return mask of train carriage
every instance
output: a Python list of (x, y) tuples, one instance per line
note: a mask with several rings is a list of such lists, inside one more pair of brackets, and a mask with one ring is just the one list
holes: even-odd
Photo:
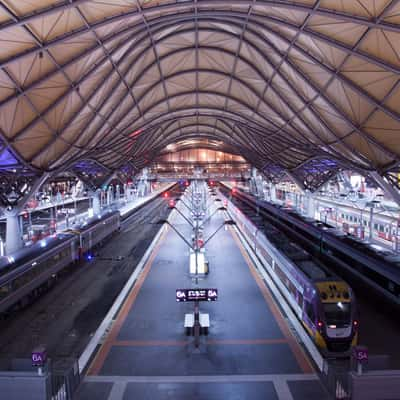
[(12, 307), (19, 308), (24, 306), (29, 303), (31, 298), (43, 290), (49, 288), (56, 279), (58, 273), (77, 259), (77, 240), (74, 234), (59, 234), (42, 239), (31, 246), (20, 250), (9, 256), (0, 257), (0, 314)]
[(256, 226), (234, 205), (230, 205), (229, 212), (234, 215), (238, 226), (257, 255), (317, 346), (324, 355), (348, 355), (352, 346), (357, 345), (358, 325), (356, 299), (349, 285), (340, 278), (333, 274), (317, 261), (306, 251), (290, 241), (285, 235), (272, 226)]
[(58, 234), (47, 237), (8, 256), (0, 257), (0, 314), (11, 309), (21, 308), (27, 305), (43, 291), (49, 288), (56, 280), (59, 273), (71, 264), (81, 260), (83, 255), (120, 228), (120, 213), (114, 212), (107, 212), (99, 217), (94, 217), (88, 220), (82, 225)]

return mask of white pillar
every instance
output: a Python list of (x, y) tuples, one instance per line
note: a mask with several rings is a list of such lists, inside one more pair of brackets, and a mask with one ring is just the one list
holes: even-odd
[(373, 224), (374, 224), (373, 220), (374, 210), (373, 206), (371, 206), (370, 209), (369, 227), (369, 238), (371, 242), (373, 239)]
[(92, 202), (93, 210), (93, 214), (96, 215), (100, 215), (101, 213), (100, 194), (100, 190), (97, 190), (93, 193), (92, 198), (93, 204)]
[(107, 205), (110, 205), (112, 202), (113, 195), (112, 188), (110, 185), (107, 191)]
[(120, 199), (121, 192), (120, 191), (120, 186), (118, 183), (116, 186), (116, 200), (119, 201)]
[(315, 218), (315, 203), (314, 198), (312, 193), (308, 192), (306, 195), (307, 200), (306, 205), (307, 203), (307, 216), (311, 218)]
[(271, 184), (270, 187), (270, 201), (273, 203), (277, 202), (276, 201), (276, 188), (275, 184)]
[(19, 221), (19, 217), (17, 212), (13, 210), (9, 211), (7, 209), (4, 213), (6, 217), (6, 253), (7, 255), (12, 253), (23, 247), (23, 243), (22, 236), (20, 229)]
[(125, 183), (123, 187), (124, 189), (123, 188), (124, 193), (124, 197), (125, 201), (126, 201), (130, 200), (128, 198), (128, 185)]

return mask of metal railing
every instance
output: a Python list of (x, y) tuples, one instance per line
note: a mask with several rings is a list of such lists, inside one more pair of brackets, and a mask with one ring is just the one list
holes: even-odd
[(77, 359), (72, 359), (69, 358), (65, 359), (60, 359), (56, 360), (51, 363), (50, 371), (51, 379), (51, 400), (72, 400), (75, 393), (80, 383), (80, 377), (78, 361)]

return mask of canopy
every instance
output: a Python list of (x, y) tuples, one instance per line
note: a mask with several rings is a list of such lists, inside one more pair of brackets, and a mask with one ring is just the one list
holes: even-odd
[(62, 171), (83, 160), (91, 160), (113, 171), (129, 163), (138, 168), (145, 166), (168, 145), (192, 139), (221, 142), (222, 149), (242, 156), (261, 169), (270, 167), (293, 171), (317, 159), (364, 170), (388, 171), (398, 164), (400, 152), (400, 2), (387, 0), (302, 0), (282, 1), (200, 0), (196, 1), (146, 0), (1, 0), (0, 7), (0, 123), (1, 150), (0, 161), (37, 172)]

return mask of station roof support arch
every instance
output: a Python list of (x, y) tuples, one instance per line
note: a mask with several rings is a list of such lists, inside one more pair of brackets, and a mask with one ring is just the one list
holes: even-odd
[(294, 0), (223, 1), (121, 0), (4, 0), (0, 6), (0, 174), (37, 177), (75, 168), (89, 160), (112, 173), (128, 168), (137, 172), (147, 165), (167, 146), (191, 138), (220, 142), (224, 151), (241, 155), (267, 176), (276, 176), (286, 171), (300, 182), (308, 182), (311, 190), (341, 169), (352, 169), (374, 176), (392, 188), (396, 186), (392, 174), (397, 172), (400, 158), (400, 2), (395, 0)]

